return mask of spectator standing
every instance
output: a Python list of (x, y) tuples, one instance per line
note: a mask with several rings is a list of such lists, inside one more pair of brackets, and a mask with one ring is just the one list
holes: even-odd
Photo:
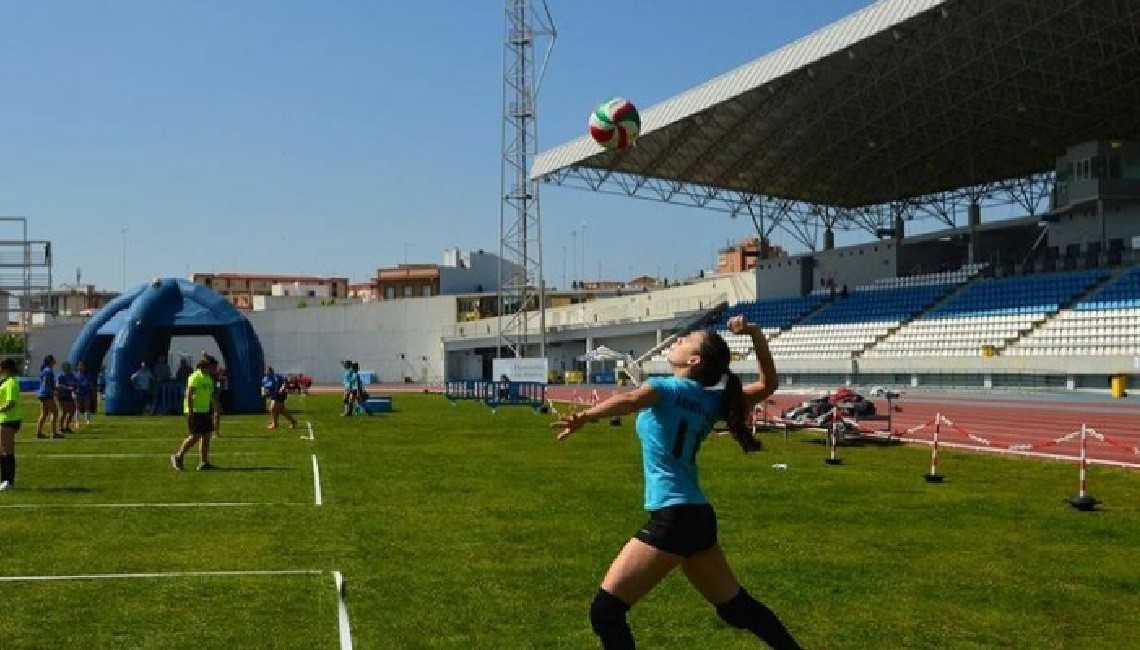
[(179, 364), (179, 365), (175, 373), (175, 379), (178, 384), (185, 384), (193, 370), (186, 358), (181, 358)]
[(91, 426), (91, 416), (97, 405), (92, 379), (87, 370), (85, 362), (81, 361), (76, 365), (75, 382), (75, 392), (78, 415), (83, 419), (85, 424)]
[(56, 378), (56, 397), (60, 415), (60, 432), (67, 434), (74, 433), (71, 427), (76, 411), (75, 393), (77, 386), (77, 381), (70, 364), (64, 361)]
[(154, 395), (155, 379), (154, 375), (148, 367), (146, 362), (142, 362), (139, 369), (135, 373), (131, 375), (131, 381), (133, 386), (138, 392), (144, 414), (154, 414)]

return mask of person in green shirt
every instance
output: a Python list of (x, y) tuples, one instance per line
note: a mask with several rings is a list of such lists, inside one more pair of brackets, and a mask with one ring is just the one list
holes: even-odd
[(184, 456), (194, 445), (199, 444), (199, 470), (209, 470), (215, 467), (209, 463), (209, 452), (211, 435), (219, 434), (221, 411), (216, 388), (216, 381), (214, 377), (215, 365), (210, 357), (205, 357), (196, 364), (196, 370), (188, 377), (184, 403), (184, 409), (187, 419), (189, 434), (175, 454), (171, 456), (171, 463), (175, 470), (182, 470), (184, 466)]
[(5, 491), (15, 487), (16, 461), (14, 443), (16, 434), (20, 428), (24, 417), (15, 360), (8, 358), (0, 360), (0, 491)]

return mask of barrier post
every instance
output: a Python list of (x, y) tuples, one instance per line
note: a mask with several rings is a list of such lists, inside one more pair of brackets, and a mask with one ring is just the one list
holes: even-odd
[(825, 463), (829, 465), (838, 465), (842, 464), (842, 459), (837, 456), (838, 431), (837, 430), (840, 421), (838, 407), (833, 407), (831, 423), (829, 423), (828, 432), (829, 456), (825, 459)]
[(939, 412), (935, 417), (935, 427), (931, 450), (931, 461), (930, 472), (923, 477), (927, 483), (943, 483), (943, 477), (938, 474), (938, 449), (940, 429), (942, 421), (942, 417)]
[(1087, 425), (1082, 424), (1080, 434), (1079, 473), (1079, 490), (1077, 496), (1069, 500), (1069, 504), (1076, 510), (1084, 512), (1097, 510), (1098, 500), (1087, 494)]

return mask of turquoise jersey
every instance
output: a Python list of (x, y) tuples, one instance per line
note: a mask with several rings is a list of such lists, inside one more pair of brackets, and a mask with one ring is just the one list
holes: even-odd
[(699, 487), (696, 456), (701, 444), (709, 435), (715, 422), (722, 418), (723, 404), (723, 390), (706, 389), (694, 380), (676, 377), (653, 377), (647, 381), (657, 394), (657, 403), (640, 412), (636, 421), (636, 431), (642, 446), (642, 457), (645, 480), (645, 509), (650, 511), (681, 504), (707, 504), (707, 499)]

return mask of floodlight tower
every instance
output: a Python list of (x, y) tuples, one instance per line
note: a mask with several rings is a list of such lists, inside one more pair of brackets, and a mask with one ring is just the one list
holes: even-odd
[[(497, 356), (527, 357), (529, 313), (537, 309), (539, 357), (545, 357), (545, 289), (542, 262), (541, 226), (538, 184), (528, 178), (531, 165), (538, 152), (536, 100), (543, 74), (556, 38), (555, 28), (545, 0), (506, 0), (506, 24), (503, 59), (503, 103), (501, 145), (501, 181), (499, 275), (498, 290), (498, 337)], [(538, 40), (548, 43), (541, 65), (536, 66), (535, 48)]]

